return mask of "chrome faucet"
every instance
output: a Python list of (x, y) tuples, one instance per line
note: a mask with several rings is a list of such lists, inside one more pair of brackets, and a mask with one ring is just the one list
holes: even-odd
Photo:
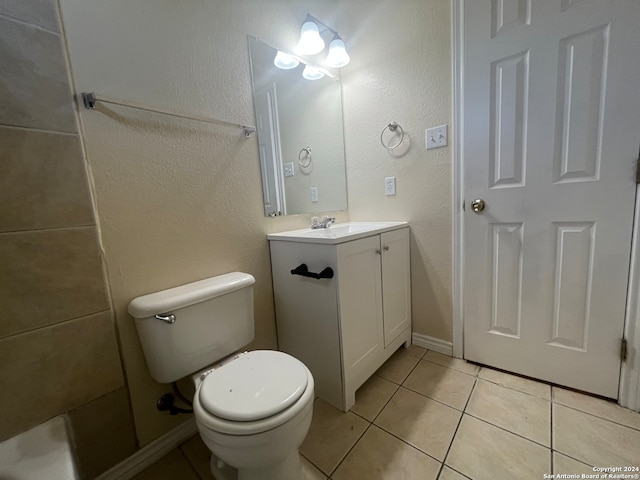
[(312, 221), (311, 228), (312, 229), (328, 228), (330, 225), (335, 223), (336, 221), (335, 217), (325, 216), (323, 216), (321, 220), (318, 220), (318, 217), (312, 217), (311, 220)]

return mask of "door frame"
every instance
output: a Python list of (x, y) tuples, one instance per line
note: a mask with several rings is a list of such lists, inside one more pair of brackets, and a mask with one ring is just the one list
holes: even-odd
[[(464, 0), (452, 0), (451, 21), (453, 115), (453, 193), (452, 197), (453, 209), (453, 305), (453, 357), (463, 358), (464, 332), (464, 283), (464, 166), (462, 161), (464, 154), (463, 132), (464, 104), (464, 33), (463, 29), (464, 13)], [(633, 228), (629, 279), (627, 294), (624, 334), (628, 344), (627, 360), (621, 363), (618, 403), (627, 408), (640, 412), (640, 196), (640, 186), (636, 190), (636, 198)]]

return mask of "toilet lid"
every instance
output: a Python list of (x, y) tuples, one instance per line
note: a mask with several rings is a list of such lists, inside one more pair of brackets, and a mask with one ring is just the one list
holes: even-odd
[(203, 407), (211, 414), (231, 421), (252, 421), (262, 419), (281, 412), (296, 402), (307, 388), (307, 370), (300, 361), (284, 353), (276, 351), (258, 351), (247, 353), (211, 372), (204, 380), (200, 388), (199, 399)]

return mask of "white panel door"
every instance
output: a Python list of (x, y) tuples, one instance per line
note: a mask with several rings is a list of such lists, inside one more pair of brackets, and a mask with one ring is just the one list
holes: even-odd
[[(620, 343), (623, 331), (635, 191), (635, 164), (638, 157), (640, 128), (640, 1), (630, 0), (463, 0), (463, 158), (465, 206), (464, 221), (464, 357), (470, 360), (616, 399), (618, 392)], [(476, 197), (487, 203), (484, 211), (474, 214), (470, 204)]]

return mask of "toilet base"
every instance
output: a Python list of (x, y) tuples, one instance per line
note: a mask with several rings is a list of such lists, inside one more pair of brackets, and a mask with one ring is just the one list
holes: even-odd
[(216, 479), (221, 480), (298, 480), (302, 478), (302, 468), (298, 451), (294, 451), (288, 458), (277, 464), (257, 469), (245, 469), (239, 470), (224, 463), (212, 454), (210, 465), (211, 471)]

